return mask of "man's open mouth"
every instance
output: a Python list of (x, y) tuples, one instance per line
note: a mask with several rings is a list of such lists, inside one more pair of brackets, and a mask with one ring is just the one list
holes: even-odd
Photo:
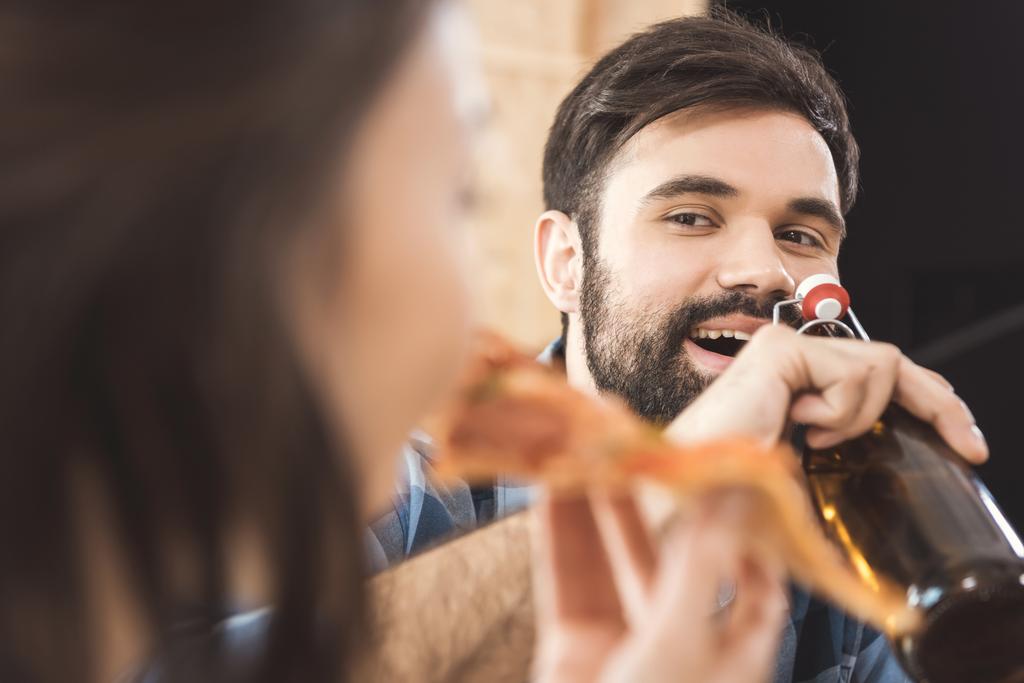
[(705, 350), (728, 357), (735, 357), (751, 337), (750, 333), (728, 329), (721, 329), (711, 330), (698, 327), (691, 331), (689, 336), (693, 343)]

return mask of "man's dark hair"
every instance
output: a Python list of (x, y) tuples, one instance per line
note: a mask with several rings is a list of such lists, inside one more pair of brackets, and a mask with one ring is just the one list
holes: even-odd
[[(842, 210), (844, 214), (851, 208), (857, 195), (859, 149), (852, 134), (842, 92), (813, 51), (791, 43), (723, 8), (714, 8), (709, 16), (681, 18), (659, 23), (634, 36), (599, 60), (559, 106), (545, 149), (543, 165), (543, 190), (546, 209), (563, 211), (578, 223), (585, 262), (596, 254), (596, 228), (602, 180), (611, 160), (622, 146), (641, 129), (672, 112), (695, 107), (726, 109), (753, 107), (788, 111), (801, 115), (821, 134), (830, 149), (838, 176)], [(563, 338), (567, 329), (568, 317), (563, 313)]]

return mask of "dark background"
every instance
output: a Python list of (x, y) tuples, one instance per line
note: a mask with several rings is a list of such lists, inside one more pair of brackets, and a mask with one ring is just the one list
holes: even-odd
[(1024, 531), (1024, 448), (1020, 447), (1024, 418), (1020, 396), (1024, 379), (1024, 225), (1021, 214), (1024, 204), (1024, 78), (1024, 2), (913, 1), (765, 0), (754, 2), (729, 0), (728, 6), (763, 21), (766, 16), (782, 34), (815, 48), (847, 94), (854, 132), (862, 148), (861, 195), (848, 218), (849, 235), (840, 260), (841, 272), (857, 313), (871, 337), (896, 343), (913, 358), (945, 375), (972, 409), (989, 442), (993, 458), (979, 472), (1018, 530)]

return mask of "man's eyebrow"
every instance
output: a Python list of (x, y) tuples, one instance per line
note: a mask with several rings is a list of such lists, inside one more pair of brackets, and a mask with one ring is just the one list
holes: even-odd
[(786, 207), (792, 212), (823, 219), (838, 232), (841, 239), (846, 237), (846, 228), (844, 219), (836, 206), (831, 202), (820, 198), (810, 197), (804, 197), (791, 200)]
[[(696, 175), (680, 175), (660, 184), (643, 196), (639, 205), (644, 206), (661, 199), (671, 199), (684, 194), (702, 194), (708, 196), (723, 198), (737, 197), (741, 193), (737, 188), (724, 181), (710, 176)], [(837, 231), (841, 239), (846, 237), (845, 219), (833, 203), (821, 198), (813, 197), (802, 197), (790, 200), (787, 205), (788, 210), (795, 213), (821, 218)]]
[(673, 178), (659, 185), (644, 195), (640, 202), (641, 206), (645, 205), (660, 199), (670, 199), (685, 194), (701, 194), (715, 197), (726, 198), (738, 196), (740, 191), (728, 183), (714, 177), (698, 175), (681, 175)]

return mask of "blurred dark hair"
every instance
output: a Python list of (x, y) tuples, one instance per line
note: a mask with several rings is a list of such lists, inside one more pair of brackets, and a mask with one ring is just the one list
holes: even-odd
[[(355, 126), (424, 20), (425, 0), (279, 0), (147, 2), (9, 2), (0, 12), (0, 547), (0, 679), (23, 681), (85, 680), (93, 665), (75, 495), (83, 471), (98, 483), (133, 582), (132, 589), (159, 649), (175, 642), (172, 631), (184, 616), (213, 624), (233, 609), (226, 574), (229, 527), (239, 520), (256, 529), (265, 548), (275, 613), (257, 670), (264, 681), (342, 680), (361, 626), (362, 531), (352, 479), (306, 381), (281, 309), (281, 259), (295, 235), (315, 224)], [(223, 645), (215, 640), (201, 658), (202, 680), (229, 678)], [(172, 652), (165, 671), (175, 678)]]
[[(546, 144), (543, 165), (543, 190), (546, 209), (563, 211), (578, 223), (585, 262), (596, 255), (596, 225), (600, 214), (602, 183), (608, 165), (621, 147), (642, 128), (675, 111), (698, 107), (719, 109), (758, 108), (788, 111), (801, 115), (822, 135), (830, 150), (838, 175), (843, 213), (853, 207), (858, 188), (859, 149), (850, 128), (844, 96), (815, 53), (751, 23), (719, 5), (708, 16), (680, 18), (659, 23), (635, 35), (600, 59), (560, 104)], [(563, 313), (563, 337), (569, 318)]]

